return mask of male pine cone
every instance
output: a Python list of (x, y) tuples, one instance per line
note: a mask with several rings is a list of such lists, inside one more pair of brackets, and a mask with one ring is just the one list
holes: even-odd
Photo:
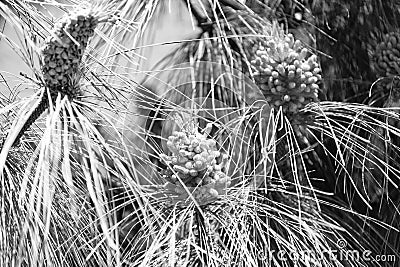
[(288, 115), (294, 115), (308, 103), (318, 101), (318, 94), (320, 90), (321, 76), (321, 69), (316, 55), (312, 55), (308, 49), (302, 46), (301, 42), (297, 40), (289, 33), (284, 38), (280, 37), (263, 40), (261, 39), (254, 43), (253, 47), (253, 51), (250, 57), (253, 74), (256, 82), (272, 107), (278, 109), (282, 107), (284, 113)]
[(400, 56), (400, 34), (399, 30), (394, 32), (390, 32), (383, 36), (383, 40), (377, 46), (374, 52), (372, 66), (376, 73), (378, 77), (391, 77), (400, 75), (400, 62), (399, 64)]

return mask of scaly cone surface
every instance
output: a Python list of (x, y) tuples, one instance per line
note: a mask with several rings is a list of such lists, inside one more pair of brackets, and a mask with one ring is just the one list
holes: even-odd
[[(78, 9), (73, 12), (56, 23), (50, 36), (45, 40), (45, 44), (41, 51), (41, 68), (43, 75), (46, 88), (48, 88), (51, 97), (51, 101), (54, 101), (58, 94), (65, 95), (72, 99), (80, 95), (80, 89), (77, 83), (79, 80), (79, 71), (83, 55), (87, 46), (90, 37), (94, 36), (94, 30), (99, 22), (98, 17), (94, 15), (90, 9)], [(22, 128), (14, 142), (14, 146), (18, 144), (20, 139), (25, 132), (49, 106), (48, 92), (44, 92), (41, 100)]]
[(77, 11), (64, 18), (55, 25), (52, 35), (46, 39), (46, 43), (42, 51), (42, 71), (46, 86), (52, 91), (59, 92), (72, 98), (74, 98), (79, 95), (79, 88), (74, 85), (75, 78), (79, 75), (79, 70), (82, 58), (90, 37), (92, 37), (95, 29), (98, 23), (98, 18), (92, 15), (90, 10), (86, 9), (77, 10)]

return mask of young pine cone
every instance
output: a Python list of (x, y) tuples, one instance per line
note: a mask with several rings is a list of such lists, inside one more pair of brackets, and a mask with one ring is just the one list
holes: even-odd
[(19, 140), (25, 132), (40, 116), (49, 106), (49, 101), (54, 101), (59, 93), (67, 96), (72, 100), (81, 94), (78, 82), (80, 75), (79, 71), (81, 63), (82, 57), (88, 44), (89, 38), (93, 36), (95, 28), (99, 22), (99, 16), (97, 16), (89, 9), (79, 9), (74, 12), (66, 16), (56, 23), (49, 37), (45, 40), (45, 44), (41, 51), (41, 68), (44, 79), (45, 86), (50, 92), (50, 100), (46, 91), (42, 95), (42, 97), (34, 110), (29, 116), (26, 122), (21, 129), (13, 144), (14, 146), (19, 144)]
[(55, 26), (51, 35), (46, 40), (44, 48), (42, 50), (42, 70), (46, 86), (51, 90), (49, 91), (55, 93), (59, 92), (72, 98), (78, 97), (79, 92), (79, 88), (74, 84), (79, 76), (79, 70), (82, 58), (88, 43), (89, 39), (94, 34), (94, 30), (99, 22), (97, 17), (88, 9), (80, 9), (62, 19)]

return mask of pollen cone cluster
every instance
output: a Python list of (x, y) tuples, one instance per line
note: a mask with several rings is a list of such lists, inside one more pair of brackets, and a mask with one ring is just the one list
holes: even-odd
[(377, 46), (374, 53), (372, 65), (376, 73), (379, 77), (391, 77), (395, 76), (400, 75), (400, 32), (391, 32), (383, 36), (383, 40)]
[(299, 40), (295, 41), (293, 35), (289, 34), (282, 38), (273, 38), (269, 40), (260, 40), (256, 43), (250, 56), (252, 71), (256, 82), (265, 96), (267, 101), (276, 109), (282, 108), (283, 112), (288, 115), (296, 113), (308, 103), (318, 101), (318, 94), (320, 89), (321, 75), (321, 69), (316, 55), (311, 55), (308, 49), (304, 48)]
[(218, 189), (213, 187), (222, 184), (228, 186), (231, 182), (225, 173), (228, 156), (218, 151), (216, 141), (213, 139), (207, 138), (208, 134), (209, 125), (203, 134), (198, 132), (176, 131), (171, 134), (168, 138), (167, 146), (171, 153), (169, 156), (164, 154), (160, 155), (168, 166), (162, 173), (162, 177), (168, 181), (176, 185), (176, 189), (177, 193), (184, 192), (183, 186), (179, 179), (189, 188), (197, 187), (193, 194), (196, 199), (206, 199), (210, 197), (218, 197)]
[(78, 74), (81, 61), (90, 37), (94, 35), (94, 30), (98, 23), (98, 18), (92, 14), (91, 10), (87, 9), (80, 9), (62, 19), (56, 24), (51, 35), (46, 39), (46, 43), (42, 50), (42, 69), (45, 83), (52, 93), (59, 92), (73, 98), (77, 96), (79, 88), (74, 85), (74, 81)]

